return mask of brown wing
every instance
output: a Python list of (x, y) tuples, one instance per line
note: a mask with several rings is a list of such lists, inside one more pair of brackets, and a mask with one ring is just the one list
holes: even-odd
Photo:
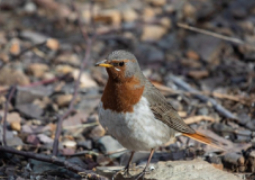
[(145, 87), (143, 94), (144, 97), (149, 101), (150, 107), (154, 114), (156, 119), (161, 120), (161, 121), (177, 131), (183, 133), (192, 134), (196, 133), (195, 130), (194, 130), (187, 125), (185, 123), (182, 119), (178, 114), (176, 110), (172, 107), (172, 105), (168, 103), (166, 99), (152, 83), (148, 80), (146, 80)]

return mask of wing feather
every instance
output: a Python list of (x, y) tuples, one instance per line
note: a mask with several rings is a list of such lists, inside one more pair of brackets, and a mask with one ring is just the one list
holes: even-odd
[(176, 110), (174, 109), (170, 103), (168, 103), (166, 99), (152, 83), (148, 80), (146, 80), (145, 87), (143, 94), (144, 97), (149, 101), (150, 107), (154, 114), (156, 119), (157, 119), (168, 125), (171, 129), (172, 128), (177, 131), (182, 133), (193, 134), (197, 132), (188, 126), (178, 114)]

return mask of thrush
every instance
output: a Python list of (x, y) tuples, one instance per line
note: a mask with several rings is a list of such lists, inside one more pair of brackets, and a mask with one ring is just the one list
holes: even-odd
[(112, 52), (107, 59), (96, 64), (96, 66), (105, 67), (109, 77), (99, 105), (99, 119), (100, 123), (107, 131), (110, 135), (117, 139), (118, 142), (127, 149), (131, 151), (131, 155), (128, 162), (127, 166), (125, 167), (126, 173), (129, 173), (129, 165), (132, 160), (135, 151), (151, 151), (146, 165), (142, 173), (138, 174), (137, 179), (138, 179), (144, 175), (153, 155), (155, 148), (162, 146), (170, 140), (179, 135), (183, 135), (203, 143), (213, 145), (215, 140), (197, 132), (186, 124), (185, 123), (173, 107), (153, 84), (143, 75), (136, 58), (132, 53), (122, 50), (118, 50)]

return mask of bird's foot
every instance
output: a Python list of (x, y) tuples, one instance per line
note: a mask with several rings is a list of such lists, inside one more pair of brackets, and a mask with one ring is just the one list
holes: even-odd
[(145, 175), (147, 172), (150, 172), (154, 170), (154, 167), (152, 167), (148, 170), (144, 169), (141, 173), (137, 174), (134, 178), (136, 178), (133, 180), (138, 180), (142, 178), (143, 180)]
[(131, 173), (130, 175), (128, 168), (124, 168), (124, 169), (118, 171), (112, 176), (112, 180), (114, 180), (117, 176), (118, 174), (124, 172), (123, 176), (126, 177), (131, 177)]

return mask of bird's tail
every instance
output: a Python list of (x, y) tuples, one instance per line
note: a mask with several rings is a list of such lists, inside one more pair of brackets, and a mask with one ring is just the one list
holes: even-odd
[(220, 147), (219, 148), (219, 143), (217, 142), (218, 141), (210, 137), (204, 135), (200, 133), (197, 132), (193, 134), (183, 133), (182, 135), (186, 136), (199, 142), (212, 146), (219, 149), (223, 149)]

